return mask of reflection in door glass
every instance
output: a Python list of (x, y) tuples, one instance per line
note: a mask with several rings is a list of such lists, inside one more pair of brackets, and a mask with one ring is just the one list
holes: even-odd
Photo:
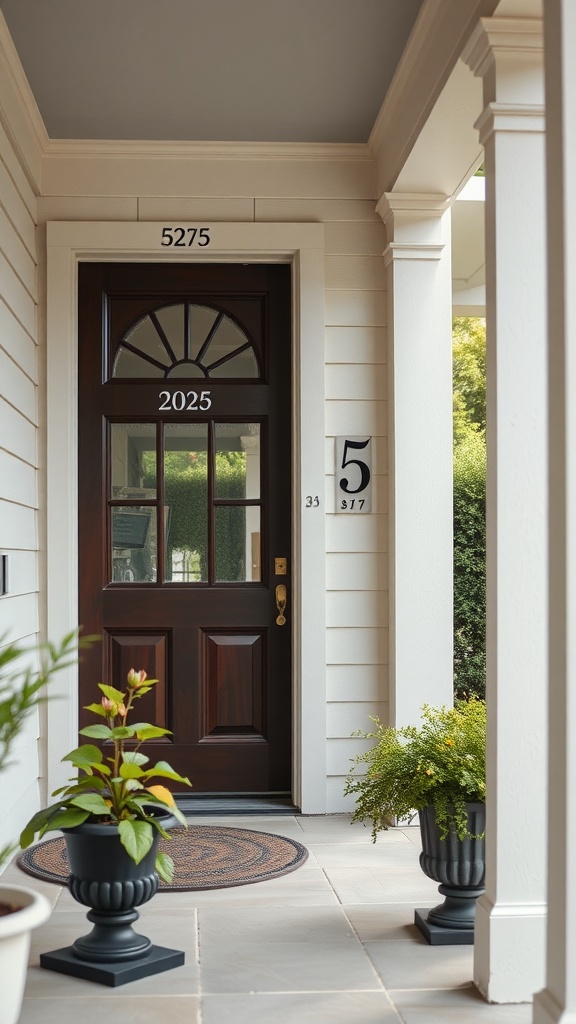
[(165, 581), (184, 583), (206, 582), (208, 578), (208, 490), (207, 471), (208, 428), (204, 423), (173, 423), (164, 425), (164, 471), (165, 533)]
[(156, 582), (156, 506), (115, 506), (111, 508), (112, 568), (112, 582), (132, 583)]
[(219, 499), (260, 498), (260, 425), (256, 423), (217, 423), (215, 427), (215, 497)]
[(143, 499), (156, 499), (156, 429), (154, 423), (110, 423), (111, 498)]
[(225, 505), (215, 507), (215, 582), (259, 582), (261, 578), (260, 531), (260, 507), (241, 505), (234, 506)]

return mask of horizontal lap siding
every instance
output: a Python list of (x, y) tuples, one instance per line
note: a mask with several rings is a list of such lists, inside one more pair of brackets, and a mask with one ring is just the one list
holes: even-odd
[[(341, 811), (346, 807), (342, 792), (350, 756), (365, 748), (365, 741), (351, 738), (352, 731), (370, 726), (370, 715), (387, 715), (388, 661), (388, 487), (385, 275), (382, 256), (385, 246), (384, 227), (375, 210), (372, 166), (361, 161), (199, 161), (184, 169), (183, 161), (137, 162), (129, 158), (105, 161), (57, 159), (48, 161), (44, 178), (47, 194), (39, 200), (39, 219), (191, 222), (322, 222), (325, 226), (325, 316), (326, 454), (325, 483), (327, 586), (326, 686), (327, 704), (327, 811)], [(373, 436), (373, 514), (343, 517), (335, 514), (334, 475), (335, 436), (346, 433)]]
[[(350, 798), (343, 802), (342, 790), (351, 758), (365, 748), (367, 743), (350, 735), (358, 729), (370, 729), (370, 716), (387, 717), (388, 603), (387, 401), (384, 270), (382, 255), (385, 245), (383, 225), (372, 222), (333, 222), (326, 226), (326, 398), (327, 598), (327, 807), (334, 812), (353, 805)], [(343, 515), (335, 512), (335, 439), (336, 435), (372, 435), (372, 513)]]
[[(0, 598), (0, 636), (28, 644), (35, 644), (40, 629), (38, 527), (37, 282), (35, 198), (4, 130), (0, 126), (0, 553), (8, 555), (8, 593)], [(3, 779), (4, 806), (0, 821), (0, 847), (13, 840), (29, 815), (38, 805), (38, 716), (31, 716), (14, 752), (14, 764)]]

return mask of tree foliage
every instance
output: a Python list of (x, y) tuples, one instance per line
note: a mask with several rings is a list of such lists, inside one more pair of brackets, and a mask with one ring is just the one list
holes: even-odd
[(486, 491), (486, 365), (484, 321), (478, 318), (455, 318), (453, 325), (454, 433), (454, 684), (456, 697), (472, 695), (483, 697), (485, 693), (486, 651), (485, 637), (486, 607), (485, 565), (486, 561), (485, 495)]
[(483, 319), (470, 317), (462, 317), (453, 319), (453, 392), (454, 438), (455, 444), (464, 439), (471, 433), (484, 433), (486, 424), (486, 345), (485, 324)]

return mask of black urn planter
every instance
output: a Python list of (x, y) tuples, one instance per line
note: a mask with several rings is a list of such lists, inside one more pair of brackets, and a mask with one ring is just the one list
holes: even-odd
[(469, 838), (459, 839), (454, 832), (449, 832), (445, 839), (441, 839), (433, 805), (419, 811), (422, 851), (419, 859), (420, 865), (427, 876), (440, 883), (438, 892), (445, 897), (444, 902), (429, 911), (415, 910), (415, 923), (430, 944), (472, 944), (474, 940), (474, 927), (476, 900), (484, 892), (485, 870), (485, 803), (478, 802), (467, 804)]
[[(74, 828), (63, 830), (70, 867), (68, 888), (75, 900), (91, 908), (86, 917), (94, 925), (91, 932), (75, 941), (71, 946), (40, 955), (40, 966), (49, 969), (111, 986), (116, 986), (183, 965), (185, 955), (181, 951), (153, 945), (150, 939), (135, 932), (133, 926), (140, 916), (135, 908), (149, 901), (159, 889), (159, 878), (154, 868), (160, 835), (156, 831), (150, 852), (136, 865), (121, 844), (117, 824), (111, 823), (87, 822)], [(160, 815), (164, 829), (176, 824), (176, 820), (168, 813)]]

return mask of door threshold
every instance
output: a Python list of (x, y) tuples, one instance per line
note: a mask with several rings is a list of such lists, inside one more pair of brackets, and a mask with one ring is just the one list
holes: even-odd
[(254, 794), (250, 793), (237, 794), (217, 793), (197, 794), (193, 795), (185, 794), (175, 794), (175, 799), (179, 808), (186, 816), (207, 815), (291, 814), (299, 813), (299, 808), (294, 805), (289, 794), (275, 793)]

